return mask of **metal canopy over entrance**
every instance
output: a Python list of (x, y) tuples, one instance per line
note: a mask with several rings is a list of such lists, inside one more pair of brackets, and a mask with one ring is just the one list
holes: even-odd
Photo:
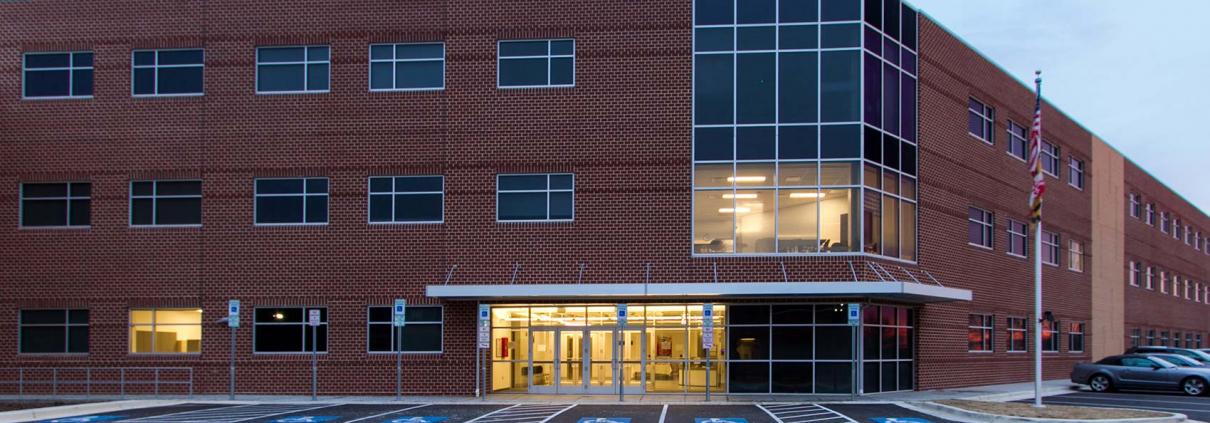
[(921, 283), (897, 281), (879, 282), (751, 282), (741, 283), (725, 282), (703, 283), (635, 283), (578, 284), (488, 284), (428, 285), (426, 296), (451, 299), (520, 300), (558, 299), (628, 299), (647, 298), (774, 297), (859, 297), (913, 303), (923, 303), (953, 301), (969, 301), (973, 298), (970, 290)]

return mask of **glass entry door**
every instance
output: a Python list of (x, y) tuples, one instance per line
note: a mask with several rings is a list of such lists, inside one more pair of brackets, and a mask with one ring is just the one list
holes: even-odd
[(530, 330), (530, 362), (526, 373), (529, 378), (529, 391), (533, 393), (571, 393), (612, 394), (617, 392), (618, 378), (620, 374), (627, 393), (643, 393), (644, 376), (641, 350), (645, 347), (641, 330), (625, 330), (621, 336), (626, 345), (621, 346), (622, 354), (619, 361), (614, 361), (618, 350), (616, 329), (595, 327), (591, 328), (547, 328), (537, 327)]

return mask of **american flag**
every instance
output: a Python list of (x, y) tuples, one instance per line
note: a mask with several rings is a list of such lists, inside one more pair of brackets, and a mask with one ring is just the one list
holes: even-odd
[(1042, 124), (1042, 114), (1040, 96), (1041, 79), (1040, 75), (1035, 81), (1037, 88), (1034, 119), (1029, 134), (1029, 154), (1028, 167), (1033, 180), (1032, 188), (1029, 201), (1031, 222), (1038, 223), (1041, 219), (1042, 199), (1046, 188), (1040, 156)]

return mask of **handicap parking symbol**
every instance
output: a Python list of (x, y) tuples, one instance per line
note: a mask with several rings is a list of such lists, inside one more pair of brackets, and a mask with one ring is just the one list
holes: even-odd
[(721, 418), (713, 417), (708, 418), (695, 418), (694, 422), (697, 423), (748, 423), (747, 419), (741, 418), (729, 417)]
[(387, 422), (388, 423), (439, 423), (448, 420), (448, 417), (430, 416), (409, 416), (405, 417), (396, 418)]
[(271, 423), (322, 423), (338, 419), (340, 416), (290, 416), (271, 421)]
[(931, 423), (929, 420), (921, 418), (909, 417), (875, 417), (869, 419), (875, 423)]
[(632, 418), (613, 417), (583, 417), (578, 420), (577, 423), (630, 423)]
[(43, 421), (43, 423), (84, 423), (105, 422), (117, 420), (124, 418), (126, 416), (110, 415), (90, 415), (88, 416), (72, 417), (49, 420)]

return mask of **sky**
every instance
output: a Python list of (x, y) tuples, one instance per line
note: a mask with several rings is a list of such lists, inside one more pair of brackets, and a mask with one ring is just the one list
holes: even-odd
[(1210, 136), (1205, 128), (1210, 127), (1210, 60), (1210, 0), (907, 0), (997, 63), (1009, 73), (1032, 86), (1034, 69), (1043, 70), (1043, 97), (1206, 213), (1210, 210)]

